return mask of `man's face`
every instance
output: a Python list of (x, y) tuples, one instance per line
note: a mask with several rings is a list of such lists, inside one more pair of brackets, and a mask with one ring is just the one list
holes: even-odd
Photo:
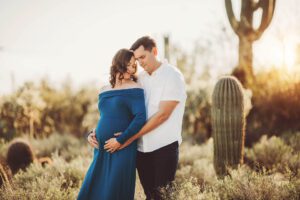
[(137, 60), (142, 68), (149, 73), (151, 73), (153, 72), (156, 58), (155, 47), (150, 51), (144, 49), (144, 45), (143, 47), (142, 45), (134, 51), (134, 56)]

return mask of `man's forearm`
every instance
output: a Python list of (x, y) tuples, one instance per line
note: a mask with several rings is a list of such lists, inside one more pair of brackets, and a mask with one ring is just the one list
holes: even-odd
[(164, 114), (163, 112), (159, 111), (150, 118), (138, 133), (131, 137), (131, 139), (135, 140), (158, 127), (160, 125), (164, 122), (169, 118), (169, 115)]

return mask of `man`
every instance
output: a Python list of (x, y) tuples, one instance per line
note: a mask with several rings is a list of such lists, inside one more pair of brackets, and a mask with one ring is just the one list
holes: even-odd
[[(151, 38), (147, 36), (138, 39), (130, 49), (134, 51), (134, 55), (137, 60), (144, 71), (139, 74), (138, 80), (144, 89), (148, 121), (140, 131), (127, 141), (123, 145), (119, 144), (119, 149), (124, 148), (133, 141), (138, 138), (137, 168), (140, 180), (143, 187), (147, 199), (161, 199), (159, 191), (159, 187), (165, 186), (169, 183), (174, 180), (178, 161), (178, 147), (182, 140), (181, 136), (183, 116), (186, 98), (185, 85), (183, 76), (179, 70), (173, 66), (165, 62), (160, 62), (157, 58), (157, 49), (155, 41)], [(89, 142), (93, 147), (97, 146), (97, 143), (94, 132), (87, 137)], [(115, 150), (110, 141), (106, 141), (105, 149), (113, 153)]]

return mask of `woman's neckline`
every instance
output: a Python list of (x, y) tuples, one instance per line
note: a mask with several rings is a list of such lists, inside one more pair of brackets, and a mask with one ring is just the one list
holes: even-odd
[(128, 90), (139, 89), (143, 90), (143, 88), (139, 87), (131, 87), (133, 88), (129, 88), (117, 89), (112, 89), (106, 90), (100, 93), (99, 95), (109, 92), (118, 91), (124, 91)]

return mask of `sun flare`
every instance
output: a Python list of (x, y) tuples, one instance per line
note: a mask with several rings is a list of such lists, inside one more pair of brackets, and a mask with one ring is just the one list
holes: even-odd
[(296, 42), (291, 39), (280, 40), (275, 38), (269, 38), (255, 46), (254, 49), (254, 56), (256, 56), (258, 64), (263, 66), (267, 68), (275, 67), (280, 69), (284, 69), (290, 72), (294, 70), (295, 69), (296, 59), (296, 46), (297, 42)]

